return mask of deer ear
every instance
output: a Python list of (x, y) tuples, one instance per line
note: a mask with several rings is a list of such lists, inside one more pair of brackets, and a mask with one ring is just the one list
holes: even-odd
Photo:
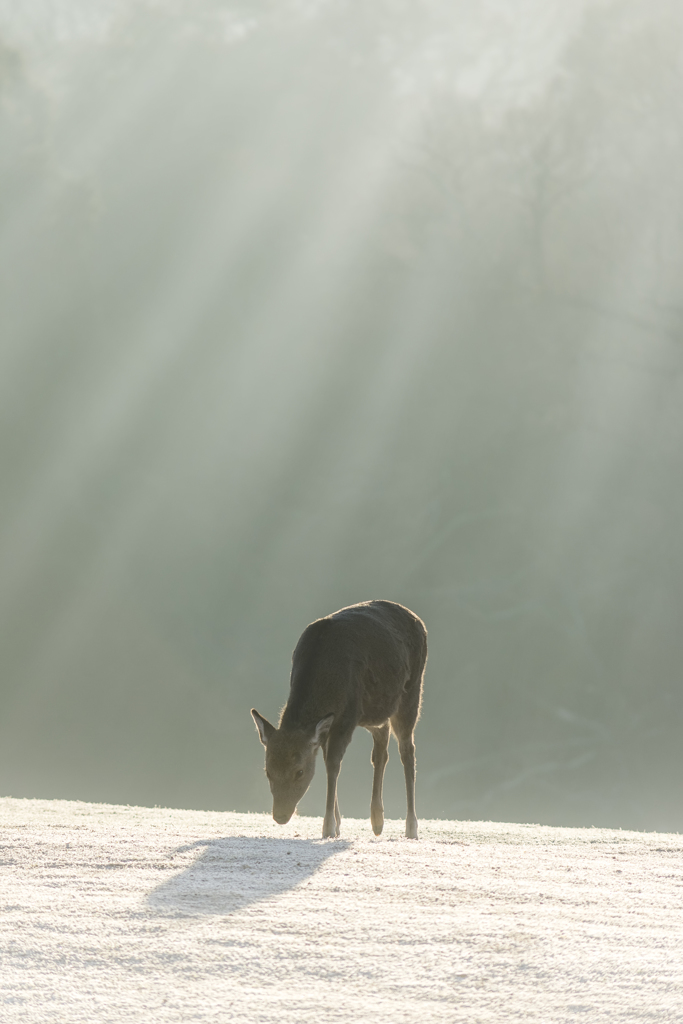
[(313, 746), (319, 746), (322, 740), (329, 730), (336, 716), (332, 713), (319, 721), (316, 725), (312, 741), (311, 740)]
[(276, 730), (275, 727), (258, 713), (255, 709), (251, 709), (251, 713), (257, 728), (261, 742), (266, 747), (268, 742)]

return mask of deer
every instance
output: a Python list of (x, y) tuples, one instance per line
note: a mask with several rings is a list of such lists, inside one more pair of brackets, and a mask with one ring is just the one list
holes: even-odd
[(250, 710), (265, 751), (265, 769), (273, 799), (272, 816), (279, 825), (288, 823), (313, 779), (318, 749), (322, 749), (327, 776), (327, 793), (322, 832), (323, 839), (339, 838), (341, 820), (336, 788), (342, 760), (357, 725), (366, 728), (374, 738), (371, 760), (374, 769), (370, 813), (373, 832), (378, 837), (385, 826), (382, 793), (391, 732), (395, 735), (405, 775), (407, 806), (405, 834), (408, 839), (418, 839), (418, 825), (415, 808), (415, 755), (414, 732), (421, 708), (424, 673), (427, 659), (427, 631), (421, 619), (406, 607), (387, 600), (373, 600), (345, 607), (306, 626), (293, 652), (289, 695), (276, 728), (255, 709)]

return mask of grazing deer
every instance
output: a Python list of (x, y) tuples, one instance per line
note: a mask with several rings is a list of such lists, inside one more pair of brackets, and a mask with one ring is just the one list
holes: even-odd
[(389, 601), (369, 601), (342, 609), (307, 626), (293, 651), (290, 693), (276, 728), (252, 708), (252, 715), (266, 751), (266, 772), (273, 797), (273, 817), (280, 825), (288, 822), (313, 779), (317, 749), (322, 748), (327, 774), (327, 796), (322, 838), (339, 837), (341, 820), (337, 797), (337, 782), (342, 759), (356, 726), (363, 726), (373, 735), (374, 743), (371, 759), (374, 769), (371, 805), (371, 823), (375, 835), (381, 834), (384, 822), (382, 788), (391, 730), (396, 737), (405, 774), (407, 798), (406, 837), (416, 839), (418, 834), (415, 810), (415, 750), (413, 732), (420, 712), (423, 676), (427, 657), (427, 634), (423, 622), (407, 608)]

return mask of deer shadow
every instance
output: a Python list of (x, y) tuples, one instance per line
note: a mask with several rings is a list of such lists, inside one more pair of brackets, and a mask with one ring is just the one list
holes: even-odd
[(228, 837), (212, 840), (202, 840), (176, 848), (173, 854), (186, 853), (191, 850), (204, 848), (203, 852), (191, 865), (158, 886), (146, 898), (147, 905), (159, 913), (172, 916), (229, 915), (250, 905), (291, 890), (313, 875), (329, 858), (348, 848), (350, 844), (342, 840), (328, 842), (299, 839), (285, 839), (241, 837)]

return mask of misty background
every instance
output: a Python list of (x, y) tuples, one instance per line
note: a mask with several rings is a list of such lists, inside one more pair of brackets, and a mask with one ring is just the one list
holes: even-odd
[[(423, 715), (417, 730), (418, 816), (679, 830), (683, 827), (683, 540), (683, 10), (677, 0), (194, 0), (0, 0), (0, 790), (3, 794), (215, 809), (270, 810), (270, 798), (250, 706), (273, 720), (286, 700), (291, 652), (306, 623), (352, 602), (381, 597), (406, 604), (426, 621), (430, 646)], [(371, 795), (370, 738), (358, 730), (339, 778), (342, 814), (367, 816)], [(388, 817), (404, 815), (403, 771), (393, 742), (384, 799)], [(300, 811), (323, 813), (323, 763)]]

